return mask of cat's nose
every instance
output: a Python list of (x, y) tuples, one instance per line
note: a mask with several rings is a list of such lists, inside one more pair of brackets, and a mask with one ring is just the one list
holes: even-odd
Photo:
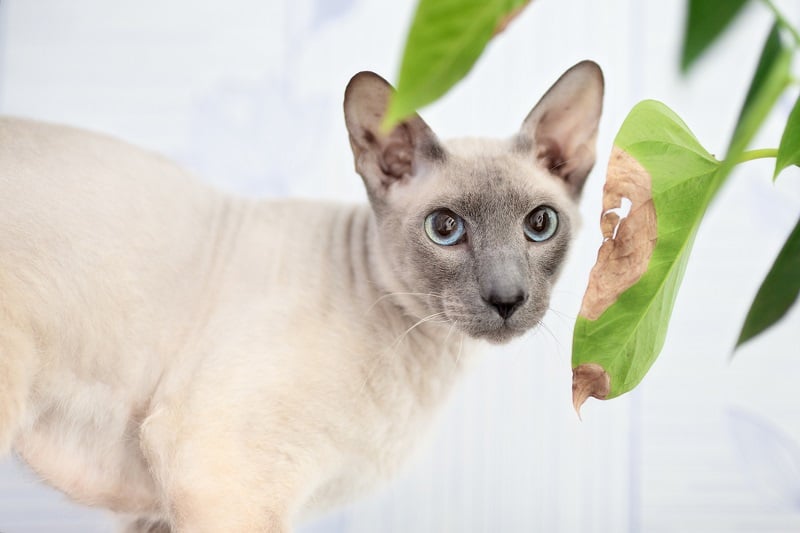
[(487, 300), (490, 305), (493, 306), (501, 318), (508, 319), (524, 302), (527, 299), (527, 295), (524, 291), (520, 291), (513, 294), (504, 294), (492, 293)]

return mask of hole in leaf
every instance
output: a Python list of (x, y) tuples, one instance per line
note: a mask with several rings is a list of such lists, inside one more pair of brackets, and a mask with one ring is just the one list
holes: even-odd
[[(612, 234), (611, 239), (616, 239), (620, 225), (624, 219), (626, 219), (630, 213), (632, 205), (632, 201), (626, 197), (622, 197), (620, 203), (620, 207), (609, 209), (603, 213), (603, 218), (609, 214), (615, 214), (618, 218)], [(604, 241), (608, 239), (608, 236)]]

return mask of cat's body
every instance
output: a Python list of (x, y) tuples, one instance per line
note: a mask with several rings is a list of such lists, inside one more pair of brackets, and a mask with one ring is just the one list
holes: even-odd
[[(544, 142), (521, 135), (508, 141), (439, 143), (417, 116), (385, 137), (375, 126), (388, 92), (371, 74), (352, 82), (345, 108), (358, 170), (364, 178), (373, 207), (293, 201), (256, 201), (229, 197), (205, 187), (164, 159), (109, 138), (68, 128), (15, 119), (0, 120), (0, 454), (13, 448), (41, 477), (77, 501), (152, 520), (179, 532), (284, 532), (297, 514), (339, 503), (394, 471), (458, 376), (471, 336), (500, 342), (526, 331), (540, 320), (578, 214), (574, 203), (588, 168), (558, 179), (532, 164), (530, 150), (548, 161), (554, 153), (540, 154)], [(518, 221), (538, 205), (552, 206), (558, 214), (558, 233), (541, 243), (519, 239)], [(464, 239), (444, 246), (430, 239), (449, 235), (452, 218), (428, 220), (441, 207), (463, 215)], [(599, 70), (587, 63), (573, 71), (597, 84)], [(495, 181), (489, 204), (481, 206), (481, 187), (487, 177)], [(582, 135), (593, 151), (596, 116)], [(130, 527), (145, 530), (146, 520)]]

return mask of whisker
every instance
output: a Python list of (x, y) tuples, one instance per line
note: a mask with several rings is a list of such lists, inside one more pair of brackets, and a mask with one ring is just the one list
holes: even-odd
[(550, 335), (550, 336), (558, 347), (559, 348), (563, 348), (558, 338), (548, 326), (541, 320), (537, 321), (537, 325), (540, 331), (543, 331)]
[(563, 313), (556, 310), (552, 308), (548, 308), (548, 312), (552, 313), (552, 316), (558, 319), (559, 323), (571, 329), (578, 318), (568, 313)]
[(448, 356), (449, 350), (449, 340), (456, 326), (455, 322), (451, 322), (449, 330), (442, 343), (442, 352), (440, 356), (443, 360), (447, 354)]
[(410, 332), (417, 327), (427, 322), (432, 321), (440, 322), (445, 323), (447, 320), (441, 321), (437, 319), (445, 317), (445, 312), (438, 312), (427, 316), (420, 319), (399, 336), (393, 344), (393, 349), (396, 349)]
[(455, 327), (455, 323), (453, 322), (450, 327), (446, 336), (442, 344), (443, 344), (444, 347), (447, 347), (449, 339)]
[(364, 392), (370, 380), (382, 362), (384, 357), (391, 353), (396, 353), (397, 349), (410, 332), (424, 323), (433, 321), (436, 322), (446, 323), (448, 320), (438, 320), (446, 316), (444, 312), (437, 312), (422, 318), (418, 320), (401, 334), (397, 338), (392, 344), (389, 349), (380, 352), (376, 354), (376, 358), (366, 374), (357, 394), (361, 396)]
[(554, 308), (550, 307), (549, 306), (548, 311), (552, 312), (555, 315), (566, 320), (573, 321), (577, 320), (577, 316), (573, 314), (559, 311)]
[[(565, 348), (563, 344), (559, 339), (553, 332), (543, 321), (539, 320), (537, 323), (536, 334), (542, 333), (548, 335), (552, 340), (556, 350), (552, 350), (557, 360), (563, 359), (565, 352)], [(551, 350), (548, 350), (548, 353), (551, 353)]]
[(464, 339), (466, 334), (462, 333), (457, 354), (455, 361), (455, 366), (458, 367), (462, 353)]
[(568, 159), (562, 160), (557, 163), (548, 169), (551, 171), (565, 165), (575, 159), (576, 158), (571, 158), (573, 159)]
[(422, 298), (428, 297), (432, 297), (441, 299), (445, 298), (441, 295), (436, 293), (408, 292), (391, 292), (383, 295), (376, 299), (368, 308), (364, 314), (368, 314), (376, 306), (382, 301), (387, 298), (391, 297), (410, 296), (416, 296)]

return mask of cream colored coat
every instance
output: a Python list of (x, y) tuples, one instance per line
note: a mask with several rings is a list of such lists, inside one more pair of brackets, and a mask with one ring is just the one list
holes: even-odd
[[(546, 309), (550, 282), (511, 319), (499, 319), (495, 310), (461, 283), (436, 291), (410, 287), (408, 268), (420, 268), (413, 276), (423, 277), (428, 264), (399, 266), (409, 254), (394, 236), (405, 235), (429, 257), (442, 257), (447, 265), (473, 251), (441, 248), (425, 238), (420, 225), (427, 200), (409, 192), (408, 183), (418, 179), (431, 199), (440, 195), (436, 176), (473, 161), (474, 143), (432, 148), (433, 138), (418, 116), (408, 120), (400, 138), (380, 134), (368, 101), (358, 111), (346, 110), (356, 161), (379, 217), (369, 208), (300, 201), (257, 201), (227, 196), (204, 186), (163, 158), (107, 137), (70, 128), (10, 118), (0, 120), (0, 455), (12, 449), (46, 481), (79, 502), (108, 508), (131, 518), (130, 529), (184, 532), (287, 532), (295, 516), (342, 502), (395, 471), (457, 377), (470, 336), (485, 336), (468, 328), (481, 326), (490, 340), (506, 340), (534, 326)], [(531, 248), (523, 237), (517, 245), (533, 267), (565, 248), (577, 192), (541, 169), (525, 171), (522, 136), (505, 143), (489, 143), (484, 161), (500, 161), (521, 185), (524, 198), (546, 198), (563, 216), (561, 242)], [(582, 63), (566, 74), (525, 122), (533, 133), (546, 111), (572, 101), (586, 116), (585, 94), (602, 95), (602, 79), (595, 65)], [(356, 93), (387, 95), (384, 81), (365, 75), (351, 83), (352, 100), (370, 99)], [(577, 142), (579, 151), (588, 146), (592, 164), (599, 104), (594, 103)], [(478, 310), (471, 326), (462, 321), (468, 304)]]

